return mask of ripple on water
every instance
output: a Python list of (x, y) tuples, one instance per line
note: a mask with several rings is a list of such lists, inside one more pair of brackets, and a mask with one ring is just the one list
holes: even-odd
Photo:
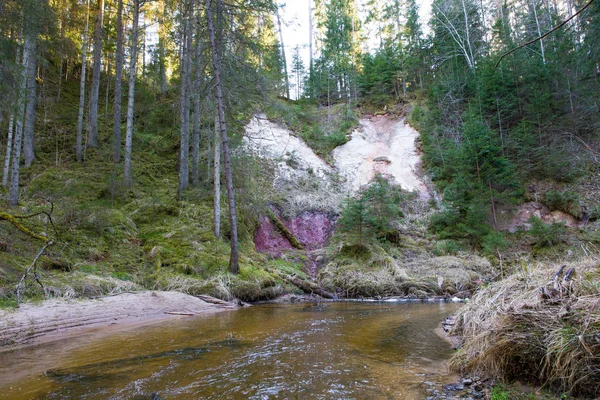
[[(323, 398), (418, 399), (441, 392), (443, 384), (452, 383), (457, 379), (446, 371), (445, 363), (452, 353), (450, 346), (436, 336), (433, 331), (441, 320), (455, 309), (455, 305), (419, 304), (358, 303), (329, 303), (327, 308), (319, 312), (305, 312), (297, 305), (273, 305), (257, 306), (236, 312), (171, 321), (167, 326), (147, 326), (92, 340), (84, 339), (42, 348), (25, 349), (15, 353), (0, 354), (0, 373), (6, 373), (1, 368), (8, 368), (22, 378), (0, 387), (5, 399), (44, 398), (125, 399), (156, 394), (166, 399), (279, 398)], [(222, 340), (231, 332), (238, 340)]]

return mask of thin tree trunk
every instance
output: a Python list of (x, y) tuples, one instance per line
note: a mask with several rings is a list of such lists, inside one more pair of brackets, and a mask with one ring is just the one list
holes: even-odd
[(313, 91), (313, 72), (314, 74), (313, 65), (313, 27), (312, 4), (312, 0), (308, 0), (309, 10), (309, 79), (310, 91), (309, 95), (311, 99), (314, 98)]
[[(5, 162), (2, 181), (2, 186), (6, 188), (8, 185), (8, 181), (10, 174), (11, 160), (13, 148), (14, 135), (15, 131), (15, 113), (15, 109), (13, 105), (10, 112), (7, 140), (7, 144)], [(21, 53), (20, 49), (21, 33), (17, 39), (16, 64), (21, 63)]]
[(33, 51), (32, 50), (32, 38), (26, 33), (25, 38), (23, 54), (21, 81), (17, 99), (18, 103), (16, 121), (16, 128), (14, 136), (14, 150), (12, 160), (12, 167), (9, 191), (9, 205), (12, 207), (17, 206), (19, 198), (19, 180), (20, 158), (23, 138), (25, 111), (25, 96), (27, 81), (27, 71)]
[(470, 25), (468, 19), (468, 15), (465, 3), (465, 0), (462, 0), (462, 4), (465, 23), (465, 28), (466, 38), (470, 59), (469, 66), (470, 64), (472, 70), (474, 70), (475, 66), (475, 62), (474, 55), (470, 38)]
[(286, 96), (289, 100), (290, 97), (288, 72), (287, 66), (287, 62), (285, 54), (285, 50), (282, 30), (281, 21), (279, 10), (279, 6), (280, 5), (276, 4), (277, 8), (276, 9), (276, 16), (277, 20), (280, 39), (281, 47), (281, 55), (284, 69), (285, 79), (285, 88)]
[(158, 23), (159, 24), (158, 31), (159, 40), (158, 44), (159, 58), (159, 69), (161, 85), (161, 96), (165, 96), (168, 88), (167, 85), (167, 81), (165, 57), (165, 38), (166, 34), (164, 25), (165, 5), (164, 1), (162, 4), (162, 8), (159, 12), (159, 16)]
[(202, 77), (202, 69), (200, 63), (202, 50), (200, 36), (201, 30), (200, 23), (198, 23), (197, 28), (195, 60), (194, 62), (195, 66), (194, 90), (193, 94), (194, 102), (193, 125), (192, 150), (192, 183), (194, 187), (198, 187), (200, 183), (199, 170), (199, 162), (200, 140), (201, 118), (200, 86)]
[[(141, 78), (143, 81), (145, 76), (146, 62), (146, 31), (147, 30), (143, 29), (141, 34), (142, 36), (142, 63)], [(145, 14), (146, 13), (142, 13), (141, 16), (142, 24), (143, 28), (146, 25)]]
[(102, 41), (103, 16), (104, 0), (97, 0), (98, 6), (95, 24), (94, 50), (93, 61), (94, 65), (93, 69), (91, 93), (90, 94), (90, 107), (89, 130), (89, 136), (88, 147), (98, 147), (99, 143), (98, 136), (98, 107), (101, 67)]
[(180, 140), (179, 180), (178, 193), (178, 199), (181, 200), (183, 195), (183, 191), (189, 187), (189, 156), (190, 98), (191, 86), (190, 88), (191, 50), (192, 37), (191, 26), (192, 11), (190, 3), (187, 2), (182, 6), (187, 8), (184, 15), (184, 20), (181, 61), (181, 81), (180, 104), (180, 123), (181, 127)]
[(76, 143), (76, 158), (77, 162), (83, 162), (83, 125), (85, 101), (85, 90), (87, 66), (87, 44), (89, 24), (89, 15), (90, 1), (87, 0), (87, 9), (82, 48), (82, 66), (80, 84), (80, 93), (78, 117)]
[(60, 38), (61, 40), (59, 48), (60, 55), (59, 68), (59, 74), (57, 94), (57, 100), (56, 98), (57, 103), (60, 102), (62, 87), (62, 81), (64, 58), (64, 46), (66, 29), (65, 28), (65, 9), (64, 0), (60, 0), (60, 4), (59, 6), (61, 11), (59, 22)]
[[(213, 64), (215, 75), (217, 108), (222, 141), (222, 149), (224, 161), (224, 170), (226, 177), (228, 197), (231, 237), (230, 271), (236, 275), (239, 271), (239, 258), (238, 241), (237, 220), (235, 199), (230, 156), (227, 129), (226, 125), (223, 100), (223, 92), (221, 76), (221, 59), (219, 46), (216, 41), (211, 8), (211, 0), (206, 0), (206, 12), (208, 23), (209, 34), (212, 47)], [(222, 0), (217, 0), (219, 8)]]
[(121, 147), (122, 143), (121, 132), (121, 115), (122, 93), (123, 60), (124, 56), (123, 51), (123, 38), (124, 34), (123, 29), (123, 0), (118, 0), (117, 20), (116, 25), (117, 32), (116, 53), (116, 62), (114, 100), (113, 123), (113, 162), (118, 163), (121, 158)]
[[(534, 16), (536, 24), (537, 31), (539, 37), (542, 36), (541, 28), (537, 14), (536, 5), (534, 0), (531, 0), (531, 6)], [(541, 53), (543, 64), (546, 64), (545, 52), (545, 48), (544, 44), (543, 39), (540, 39), (540, 45)]]
[(220, 136), (219, 117), (216, 112), (215, 117), (214, 144), (213, 148), (214, 152), (213, 159), (214, 165), (213, 169), (214, 173), (214, 182), (213, 215), (213, 226), (215, 237), (220, 238), (221, 204), (220, 206), (221, 190), (221, 143)]
[(131, 54), (129, 76), (128, 105), (127, 108), (126, 135), (124, 170), (124, 181), (127, 188), (131, 188), (132, 184), (132, 142), (134, 118), (135, 85), (136, 77), (136, 71), (138, 36), (138, 30), (140, 7), (140, 0), (133, 0), (134, 13), (133, 18), (133, 23), (131, 37)]
[(37, 32), (30, 34), (30, 53), (27, 68), (27, 98), (24, 128), (23, 139), (23, 150), (25, 165), (28, 168), (36, 158), (34, 150), (35, 113), (36, 109), (36, 92), (37, 84), (36, 80), (37, 68)]
[(9, 120), (8, 133), (6, 153), (4, 168), (2, 182), (2, 186), (6, 188), (8, 185), (8, 180), (10, 173), (10, 162), (12, 154), (13, 143), (14, 123), (15, 118), (14, 111), (11, 111)]

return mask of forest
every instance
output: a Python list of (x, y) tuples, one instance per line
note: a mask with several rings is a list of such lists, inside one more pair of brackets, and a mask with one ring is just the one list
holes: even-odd
[[(166, 290), (253, 302), (292, 293), (317, 293), (326, 298), (440, 297), (471, 297), (454, 328), (465, 344), (450, 366), (463, 374), (472, 371), (510, 382), (524, 373), (533, 384), (544, 383), (555, 393), (583, 396), (600, 396), (600, 314), (598, 310), (600, 265), (600, 2), (592, 0), (391, 0), (303, 0), (309, 35), (293, 48), (283, 41), (295, 21), (283, 0), (0, 0), (0, 135), (2, 170), (0, 225), (0, 306), (11, 309), (25, 301), (52, 298), (86, 298), (125, 291)], [(333, 169), (336, 150), (350, 142), (366, 117), (405, 119), (420, 134), (416, 144), (422, 161), (418, 173), (433, 194), (427, 203), (379, 175), (352, 195), (335, 188), (341, 177), (324, 178), (310, 168), (301, 179), (278, 186), (277, 166), (247, 151), (251, 121), (266, 119), (290, 130)], [(305, 244), (288, 223), (306, 213), (322, 213), (331, 224), (330, 241), (317, 249)], [(291, 249), (283, 255), (257, 252), (256, 235), (268, 220)], [(288, 154), (283, 162), (293, 169), (298, 155)], [(563, 319), (549, 324), (543, 317), (557, 314)], [(509, 292), (502, 307), (491, 303)], [(498, 388), (496, 399), (512, 397)], [(538, 315), (527, 306), (536, 300)], [(536, 351), (524, 351), (534, 342)]]

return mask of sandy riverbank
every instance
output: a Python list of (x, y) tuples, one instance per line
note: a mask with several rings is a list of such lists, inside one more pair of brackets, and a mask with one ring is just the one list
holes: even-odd
[(127, 293), (94, 299), (80, 299), (74, 300), (52, 299), (39, 304), (23, 304), (16, 310), (0, 310), (0, 352), (16, 348), (64, 338), (66, 336), (100, 329), (108, 331), (157, 322), (163, 320), (236, 309), (236, 305), (215, 300), (219, 304), (214, 304), (196, 297), (177, 292), (148, 291), (137, 293)]

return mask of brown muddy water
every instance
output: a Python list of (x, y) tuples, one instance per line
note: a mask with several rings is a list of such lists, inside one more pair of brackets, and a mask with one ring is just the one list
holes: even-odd
[(255, 306), (235, 311), (171, 320), (160, 325), (144, 326), (107, 334), (94, 333), (0, 354), (0, 398), (17, 399), (203, 399), (420, 399), (436, 395), (446, 383), (456, 382), (458, 377), (447, 373), (447, 362), (454, 350), (434, 332), (442, 319), (456, 310), (458, 305), (448, 303), (381, 303), (342, 302), (338, 303)]

